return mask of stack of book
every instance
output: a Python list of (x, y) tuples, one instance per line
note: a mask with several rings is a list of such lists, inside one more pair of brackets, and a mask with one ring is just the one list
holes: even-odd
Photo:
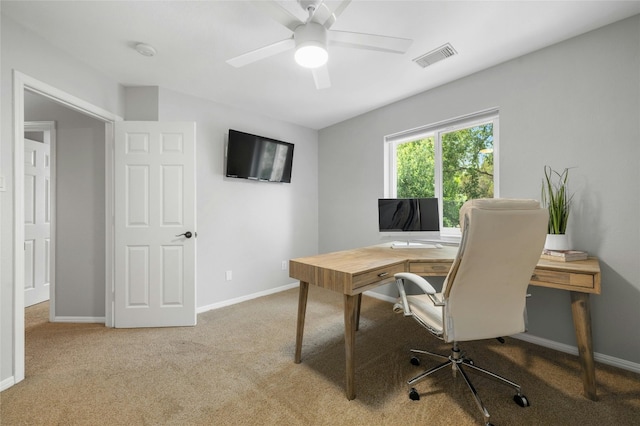
[(552, 250), (544, 249), (541, 258), (549, 260), (567, 262), (572, 261), (583, 260), (587, 259), (588, 255), (586, 251), (572, 250)]

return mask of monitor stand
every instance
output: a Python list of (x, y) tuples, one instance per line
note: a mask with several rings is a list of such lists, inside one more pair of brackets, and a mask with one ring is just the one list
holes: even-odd
[(433, 248), (441, 249), (443, 247), (441, 244), (437, 243), (432, 244), (430, 243), (411, 242), (407, 241), (396, 241), (391, 244), (391, 248), (409, 249), (416, 248), (420, 249)]

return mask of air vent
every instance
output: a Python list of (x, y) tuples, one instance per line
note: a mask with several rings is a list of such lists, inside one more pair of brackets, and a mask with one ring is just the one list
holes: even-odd
[(457, 53), (453, 47), (448, 43), (434, 50), (416, 58), (412, 60), (420, 66), (424, 68), (433, 64), (456, 54)]

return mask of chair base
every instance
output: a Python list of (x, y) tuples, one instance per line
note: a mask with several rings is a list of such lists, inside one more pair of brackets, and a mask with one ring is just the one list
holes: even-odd
[[(443, 355), (421, 350), (411, 349), (411, 353), (428, 355), (446, 360), (443, 363), (424, 372), (406, 382), (410, 385), (417, 383), (430, 375), (446, 367), (451, 366), (455, 377), (457, 371), (461, 374), (472, 393), (476, 403), (482, 413), (486, 425), (492, 425), (489, 421), (490, 415), (472, 383), (466, 373), (463, 367), (468, 367), (475, 371), (483, 373), (488, 376), (495, 379), (499, 382), (513, 387), (517, 392), (513, 399), (519, 406), (524, 407), (530, 406), (528, 399), (522, 394), (520, 385), (492, 372), (475, 365), (471, 359), (465, 357), (458, 347), (457, 342), (454, 342), (451, 353), (448, 357)], [(420, 396), (415, 388), (411, 388), (409, 395), (411, 400), (419, 400)], [(419, 365), (421, 361), (416, 357), (412, 357), (411, 362), (414, 365)]]

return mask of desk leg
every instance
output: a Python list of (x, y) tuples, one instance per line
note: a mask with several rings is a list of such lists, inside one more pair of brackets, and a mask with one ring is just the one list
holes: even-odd
[(590, 308), (590, 299), (588, 293), (570, 291), (573, 319), (580, 359), (585, 398), (597, 401), (595, 374), (595, 367), (593, 351)]
[(297, 323), (296, 338), (296, 342), (294, 362), (299, 364), (301, 361), (301, 350), (304, 330), (304, 326), (309, 286), (309, 283), (300, 281), (299, 293), (298, 314)]
[(356, 327), (359, 304), (359, 295), (354, 296), (344, 294), (344, 311), (345, 333), (346, 376), (346, 391), (347, 399), (351, 400), (355, 399), (355, 345)]
[(361, 307), (362, 293), (360, 293), (357, 295), (357, 299), (356, 318), (356, 331), (359, 330), (359, 326)]

